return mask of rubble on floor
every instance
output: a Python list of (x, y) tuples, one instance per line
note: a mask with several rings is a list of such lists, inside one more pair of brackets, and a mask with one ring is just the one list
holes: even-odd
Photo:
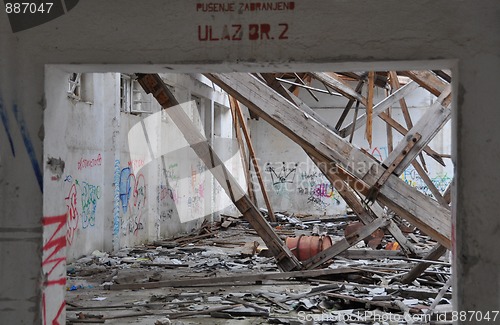
[[(280, 272), (273, 257), (269, 256), (262, 240), (243, 218), (221, 216), (221, 222), (204, 225), (199, 232), (169, 240), (158, 241), (148, 245), (124, 249), (112, 254), (96, 251), (67, 265), (67, 323), (146, 324), (387, 324), (427, 324), (432, 322), (448, 324), (451, 317), (451, 265), (444, 259), (434, 262), (411, 284), (403, 284), (401, 280), (437, 243), (415, 230), (409, 237), (418, 250), (418, 256), (407, 257), (401, 251), (383, 249), (390, 241), (388, 235), (381, 239), (382, 249), (373, 250), (362, 241), (318, 269)], [(329, 235), (334, 243), (344, 237), (344, 229), (354, 219), (350, 216), (331, 216), (313, 217), (275, 213), (278, 222), (271, 225), (283, 240), (290, 236)]]

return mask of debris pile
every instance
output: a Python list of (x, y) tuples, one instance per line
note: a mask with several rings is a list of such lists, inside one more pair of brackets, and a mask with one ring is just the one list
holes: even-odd
[[(431, 265), (409, 283), (403, 283), (403, 279), (422, 259), (418, 256), (408, 257), (400, 250), (372, 249), (362, 241), (317, 269), (280, 272), (273, 257), (266, 257), (267, 248), (248, 223), (238, 217), (223, 217), (220, 223), (206, 224), (196, 233), (139, 247), (123, 249), (114, 254), (95, 252), (68, 265), (68, 279), (67, 310), (68, 323), (86, 322), (120, 324), (126, 319), (127, 323), (144, 324), (227, 324), (228, 319), (235, 324), (253, 319), (259, 323), (280, 324), (330, 323), (349, 324), (395, 324), (425, 323), (433, 319), (442, 321), (451, 316), (451, 266), (446, 260), (428, 261)], [(292, 236), (329, 236), (333, 243), (344, 238), (344, 231), (351, 223), (349, 216), (322, 217), (325, 221), (313, 222), (306, 216), (293, 216), (282, 212), (276, 214), (278, 222), (273, 226), (283, 239)], [(409, 238), (418, 248), (419, 255), (423, 257), (436, 243), (414, 230)], [(233, 219), (229, 227), (221, 227), (229, 218)], [(381, 243), (385, 243), (390, 236), (384, 234)]]

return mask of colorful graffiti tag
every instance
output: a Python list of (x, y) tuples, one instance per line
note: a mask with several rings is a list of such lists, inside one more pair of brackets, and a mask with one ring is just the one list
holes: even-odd
[(143, 174), (141, 173), (136, 176), (132, 171), (130, 167), (125, 167), (120, 171), (119, 190), (119, 194), (123, 213), (129, 217), (122, 227), (127, 225), (129, 233), (138, 234), (138, 231), (144, 229), (144, 226), (142, 222), (142, 218), (146, 205), (146, 197), (147, 199), (146, 190), (146, 180)]
[(101, 196), (101, 190), (100, 186), (93, 185), (84, 181), (80, 182), (72, 177), (71, 174), (65, 177), (65, 183), (72, 184), (65, 199), (67, 208), (67, 233), (66, 238), (69, 245), (73, 243), (75, 235), (79, 226), (79, 223), (81, 219), (81, 228), (84, 229), (95, 226), (97, 204)]

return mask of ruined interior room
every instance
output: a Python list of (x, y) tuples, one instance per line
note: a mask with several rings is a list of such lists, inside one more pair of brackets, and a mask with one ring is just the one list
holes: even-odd
[(5, 1), (0, 16), (0, 324), (56, 324), (75, 323), (141, 324), (380, 323), (498, 323), (500, 280), (498, 197), (500, 142), (498, 99), (500, 67), (500, 10), (498, 0), (422, 1), (207, 1), (59, 0), (36, 6), (37, 12), (16, 13), (15, 1)]
[(43, 219), (47, 230), (43, 261), (50, 265), (60, 253), (54, 240), (65, 231), (66, 295), (66, 323), (92, 322), (121, 323), (237, 324), (354, 321), (366, 322), (451, 321), (452, 304), (451, 231), (450, 201), (454, 172), (451, 155), (452, 70), (411, 70), (407, 71), (163, 74), (119, 73), (77, 73), (51, 68), (46, 73), (47, 95), (45, 150), (48, 171), (44, 176), (44, 206), (66, 204), (66, 214)]

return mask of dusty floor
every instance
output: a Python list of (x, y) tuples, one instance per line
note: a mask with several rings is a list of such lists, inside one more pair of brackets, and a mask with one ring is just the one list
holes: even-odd
[[(445, 261), (437, 262), (410, 285), (403, 285), (397, 280), (417, 263), (397, 251), (373, 250), (361, 242), (325, 267), (327, 275), (312, 274), (302, 278), (270, 276), (274, 279), (261, 280), (265, 275), (279, 272), (273, 257), (263, 257), (265, 252), (257, 253), (266, 245), (242, 219), (230, 219), (230, 225), (226, 228), (215, 225), (208, 225), (198, 233), (166, 241), (155, 242), (151, 245), (125, 249), (111, 255), (97, 251), (68, 265), (67, 300), (67, 323), (148, 324), (360, 324), (449, 324), (446, 319), (451, 309), (451, 289), (443, 288), (451, 276), (450, 265)], [(289, 217), (281, 219), (276, 231), (283, 237), (301, 234), (327, 233), (334, 241), (340, 239), (349, 218), (336, 218), (320, 223)], [(423, 253), (434, 245), (427, 237), (415, 233), (410, 236)], [(425, 314), (440, 291), (444, 295), (434, 310), (433, 320)], [(226, 276), (238, 276), (237, 281), (224, 281)]]

